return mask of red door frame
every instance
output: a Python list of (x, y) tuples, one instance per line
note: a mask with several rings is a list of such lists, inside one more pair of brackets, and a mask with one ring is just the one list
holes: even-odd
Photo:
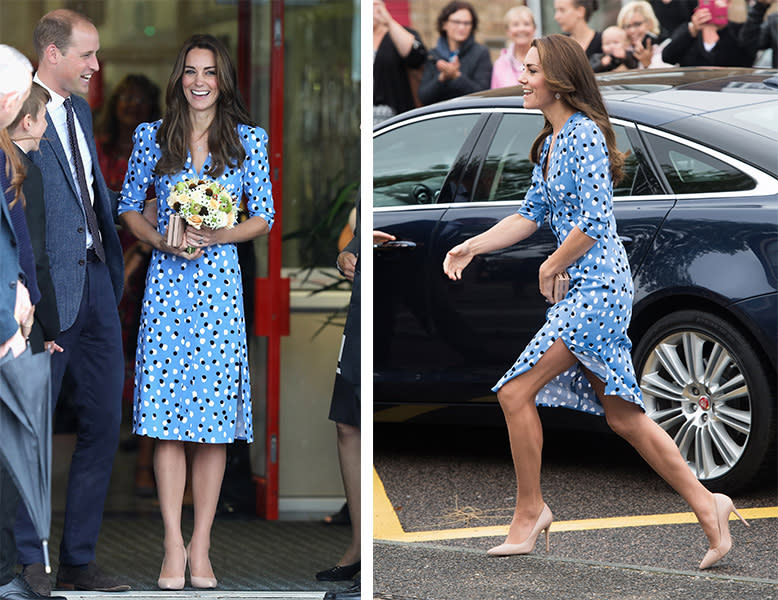
[[(255, 476), (257, 515), (268, 520), (278, 520), (280, 374), (281, 336), (289, 335), (289, 280), (281, 277), (282, 252), (283, 130), (284, 108), (284, 0), (271, 0), (271, 25), (269, 33), (272, 39), (270, 69), (269, 163), (275, 212), (275, 221), (268, 240), (268, 276), (255, 279), (255, 296), (254, 335), (267, 337), (266, 384), (265, 467), (263, 476)], [(238, 0), (238, 55), (239, 85), (246, 101), (250, 106), (251, 72), (251, 37), (252, 33), (251, 0)]]

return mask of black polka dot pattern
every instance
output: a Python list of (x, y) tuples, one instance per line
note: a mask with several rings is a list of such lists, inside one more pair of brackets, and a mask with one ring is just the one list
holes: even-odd
[[(567, 122), (558, 135), (553, 152), (548, 158), (548, 180), (544, 181), (541, 165), (546, 163), (551, 138), (546, 138), (541, 154), (540, 165), (535, 165), (531, 186), (518, 213), (540, 225), (548, 221), (559, 245), (575, 227), (596, 241), (592, 248), (568, 268), (571, 279), (569, 292), (563, 300), (549, 308), (546, 321), (510, 369), (492, 389), (496, 392), (508, 381), (531, 368), (557, 339), (561, 339), (582, 364), (604, 381), (606, 394), (620, 396), (643, 407), (641, 392), (636, 379), (630, 353), (631, 345), (627, 332), (632, 310), (633, 284), (627, 255), (618, 237), (612, 206), (612, 186), (606, 142), (596, 124), (581, 113), (576, 113)], [(537, 405), (561, 406), (599, 415), (605, 414), (602, 406), (580, 367), (576, 365), (547, 384), (536, 396)]]
[[(209, 246), (202, 257), (192, 261), (154, 250), (147, 275), (138, 340), (135, 368), (135, 397), (133, 427), (136, 434), (162, 439), (228, 444), (236, 439), (253, 440), (251, 401), (240, 271), (235, 244)], [(135, 131), (133, 151), (119, 202), (119, 212), (142, 211), (148, 185), (154, 185), (158, 202), (157, 228), (165, 232), (172, 210), (167, 203), (170, 188), (181, 179), (199, 179), (208, 168), (210, 157), (206, 160), (201, 173), (195, 172), (190, 155), (183, 171), (173, 176), (157, 176), (152, 172), (161, 154), (156, 140), (159, 122), (141, 124)], [(261, 217), (272, 227), (274, 214), (267, 154), (267, 134), (260, 128), (239, 125), (237, 129), (247, 154), (242, 166), (229, 168), (216, 180), (237, 198), (246, 195), (248, 215)]]

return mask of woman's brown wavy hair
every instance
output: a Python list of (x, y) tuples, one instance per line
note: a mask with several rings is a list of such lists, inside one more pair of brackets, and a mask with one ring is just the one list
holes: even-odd
[(26, 176), (26, 170), (19, 156), (6, 128), (0, 130), (0, 148), (5, 152), (6, 158), (5, 165), (6, 175), (10, 182), (9, 190), (3, 190), (3, 193), (14, 189), (15, 198), (8, 206), (12, 207), (20, 200), (23, 207), (25, 201), (22, 186)]
[[(614, 184), (618, 183), (623, 177), (624, 154), (617, 150), (614, 131), (611, 124), (591, 66), (580, 44), (568, 36), (553, 34), (533, 40), (532, 45), (537, 48), (539, 59), (549, 90), (560, 94), (562, 100), (594, 121), (604, 135), (609, 155), (611, 176)], [(543, 129), (533, 143), (529, 156), (535, 165), (539, 163), (542, 146), (547, 136), (552, 133), (552, 126), (546, 118)]]
[(172, 174), (181, 171), (185, 164), (190, 141), (191, 125), (189, 106), (181, 83), (187, 55), (194, 48), (211, 50), (215, 57), (219, 94), (213, 120), (208, 129), (208, 143), (211, 154), (211, 165), (206, 174), (213, 178), (220, 176), (228, 165), (235, 163), (240, 167), (245, 157), (245, 152), (237, 131), (237, 124), (254, 125), (237, 88), (237, 79), (235, 67), (225, 46), (216, 37), (206, 34), (195, 34), (185, 42), (175, 62), (166, 90), (166, 110), (157, 135), (162, 155), (155, 168), (157, 174)]

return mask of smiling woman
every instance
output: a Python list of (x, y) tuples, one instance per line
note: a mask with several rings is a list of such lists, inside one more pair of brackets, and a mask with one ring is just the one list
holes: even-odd
[(478, 25), (478, 17), (473, 7), (469, 2), (453, 1), (444, 6), (438, 16), (437, 24), (440, 37), (434, 49), (430, 53), (423, 74), (418, 93), (422, 103), (429, 104), (482, 90), (488, 89), (491, 81), (492, 67), (489, 51), (486, 47), (475, 42), (474, 35)]
[[(142, 311), (135, 372), (136, 389), (133, 426), (136, 434), (156, 439), (154, 465), (164, 527), (165, 554), (157, 585), (163, 589), (183, 589), (185, 565), (189, 563), (192, 587), (213, 589), (217, 584), (209, 559), (210, 536), (225, 467), (226, 445), (237, 439), (253, 440), (251, 399), (241, 276), (236, 244), (268, 233), (274, 217), (265, 131), (253, 124), (237, 89), (235, 68), (224, 45), (211, 35), (194, 35), (182, 46), (167, 86), (167, 107), (163, 120), (139, 125), (135, 133), (133, 150), (119, 203), (119, 212), (125, 225), (142, 241), (153, 246)], [(221, 228), (209, 228), (205, 200), (215, 189), (229, 207), (245, 196), (248, 218), (235, 226), (232, 210)], [(197, 214), (190, 213), (181, 245), (172, 246), (164, 234), (181, 209), (181, 193), (204, 188)], [(185, 443), (190, 445), (196, 526), (188, 546), (184, 544), (180, 522), (187, 458)], [(154, 187), (158, 203), (156, 228), (142, 216), (149, 181)], [(186, 364), (170, 373), (166, 366), (186, 353)], [(218, 202), (210, 208), (221, 211)]]

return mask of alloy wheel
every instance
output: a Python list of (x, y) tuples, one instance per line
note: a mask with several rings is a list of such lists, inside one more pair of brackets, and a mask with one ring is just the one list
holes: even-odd
[(742, 369), (733, 355), (720, 341), (696, 331), (687, 330), (673, 333), (659, 340), (650, 352), (640, 373), (640, 385), (643, 392), (647, 414), (673, 438), (686, 462), (700, 480), (714, 479), (728, 473), (741, 458), (748, 442), (752, 426), (752, 408), (748, 385)]

